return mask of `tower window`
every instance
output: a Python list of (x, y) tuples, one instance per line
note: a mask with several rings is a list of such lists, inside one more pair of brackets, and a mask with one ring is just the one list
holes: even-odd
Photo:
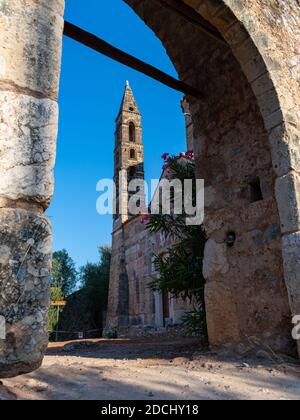
[(130, 122), (129, 125), (129, 141), (132, 142), (136, 142), (136, 131), (135, 126), (133, 122)]
[(255, 178), (250, 184), (250, 197), (251, 203), (257, 202), (263, 200), (263, 195), (261, 187), (261, 183), (259, 178)]
[(136, 158), (136, 154), (134, 149), (131, 149), (130, 152), (130, 159), (135, 159)]
[(129, 169), (128, 174), (129, 172), (129, 178), (131, 179), (135, 177), (136, 169), (136, 167), (135, 166), (131, 166)]

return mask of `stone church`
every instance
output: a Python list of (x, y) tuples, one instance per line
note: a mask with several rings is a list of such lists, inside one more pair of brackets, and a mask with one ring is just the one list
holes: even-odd
[[(154, 255), (164, 255), (172, 244), (170, 239), (166, 239), (162, 233), (153, 234), (148, 231), (142, 221), (143, 215), (129, 215), (127, 209), (120, 211), (120, 204), (117, 198), (116, 208), (117, 212), (114, 219), (112, 238), (112, 256), (109, 297), (106, 331), (114, 330), (123, 335), (133, 336), (137, 334), (160, 332), (164, 331), (167, 327), (180, 324), (183, 315), (193, 308), (192, 305), (165, 292), (152, 291), (148, 286), (156, 274), (153, 263)], [(117, 197), (122, 196), (127, 195), (127, 185), (119, 180), (119, 172), (126, 169), (128, 182), (133, 179), (144, 179), (144, 153), (142, 123), (142, 116), (129, 83), (127, 82), (119, 113), (116, 120), (114, 163), (114, 178), (117, 189)], [(193, 130), (186, 101), (182, 100), (182, 106), (186, 120), (188, 147), (192, 145)], [(146, 203), (141, 190), (140, 195), (141, 202)]]

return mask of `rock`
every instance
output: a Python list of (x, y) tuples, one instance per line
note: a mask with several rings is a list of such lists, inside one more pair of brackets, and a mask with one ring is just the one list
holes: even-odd
[[(0, 148), (0, 196), (12, 200), (21, 200), (34, 202), (45, 208), (49, 205), (54, 189), (53, 169), (55, 160), (58, 113), (57, 103), (48, 99), (39, 99), (11, 92), (0, 92), (0, 107), (0, 135), (1, 139)], [(32, 244), (33, 238), (28, 238), (28, 245)]]
[(8, 264), (11, 255), (11, 251), (9, 247), (5, 245), (1, 245), (0, 248), (0, 264)]
[(277, 179), (275, 184), (276, 196), (279, 208), (280, 215), (281, 219), (281, 227), (283, 233), (288, 233), (298, 231), (300, 230), (300, 216), (298, 207), (300, 202), (300, 177), (295, 173), (291, 173)]
[[(44, 248), (42, 244), (49, 241), (52, 231), (51, 226), (47, 218), (38, 216), (25, 210), (11, 209), (0, 209), (0, 243), (5, 243), (10, 250), (11, 258), (19, 263), (13, 265), (0, 263), (0, 315), (5, 321), (5, 338), (0, 340), (0, 378), (10, 377), (29, 372), (39, 367), (48, 343), (48, 308), (50, 296), (49, 289), (49, 277), (39, 277), (39, 283), (35, 286), (36, 276), (42, 268), (50, 270), (51, 264), (51, 252), (43, 252), (49, 248)], [(36, 246), (27, 245), (29, 237), (34, 237)], [(37, 267), (37, 272), (33, 271), (31, 267)]]
[(2, 383), (0, 383), (0, 401), (9, 400), (17, 400), (16, 396), (10, 392), (7, 388), (4, 387)]
[(248, 368), (249, 370), (250, 366), (250, 365), (246, 363), (244, 363), (241, 365), (245, 368)]
[(29, 1), (10, 0), (1, 4), (0, 27), (0, 45), (1, 69), (0, 73), (2, 81), (10, 80), (13, 84), (29, 91), (35, 92), (56, 99), (58, 91), (61, 59), (61, 40), (63, 28), (63, 20), (62, 15), (64, 2), (61, 0), (49, 1), (43, 0), (44, 7), (41, 6), (41, 2)]
[(226, 244), (218, 244), (213, 239), (209, 239), (206, 244), (205, 248), (204, 257), (203, 270), (203, 274), (206, 279), (210, 279), (219, 274), (225, 274), (229, 271), (229, 267), (226, 256)]

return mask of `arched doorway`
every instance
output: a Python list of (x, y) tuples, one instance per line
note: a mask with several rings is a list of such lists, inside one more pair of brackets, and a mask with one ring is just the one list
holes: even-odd
[[(199, 177), (206, 179), (206, 214), (205, 227), (209, 237), (205, 258), (205, 274), (207, 278), (206, 301), (210, 341), (212, 345), (231, 343), (244, 347), (254, 338), (283, 351), (291, 347), (290, 331), (291, 315), (300, 314), (299, 272), (299, 237), (300, 225), (298, 188), (299, 176), (298, 142), (299, 136), (299, 87), (298, 83), (299, 47), (298, 31), (299, 19), (297, 0), (288, 3), (283, 0), (265, 5), (261, 0), (253, 4), (219, 0), (167, 2), (185, 4), (212, 24), (224, 38), (225, 43), (212, 38), (198, 28), (191, 15), (185, 16), (162, 6), (157, 0), (125, 0), (162, 41), (181, 79), (203, 92), (205, 100), (188, 97), (197, 138), (195, 149)], [(64, 0), (51, 0), (46, 5), (31, 1), (25, 13), (21, 1), (14, 2), (14, 10), (4, 10), (0, 44), (3, 48), (1, 62), (2, 125), (5, 145), (0, 161), (1, 179), (0, 186), (1, 266), (2, 292), (1, 303), (10, 326), (5, 340), (0, 341), (0, 348), (4, 358), (0, 369), (2, 376), (29, 371), (40, 365), (47, 344), (46, 323), (48, 299), (48, 279), (51, 256), (51, 228), (43, 213), (48, 206), (53, 193), (52, 171), (55, 159), (55, 142), (57, 131), (57, 97), (63, 24)], [(262, 199), (253, 201), (251, 191), (254, 179), (259, 181)], [(6, 306), (6, 299), (22, 302), (17, 309)], [(26, 284), (26, 299), (19, 296), (12, 295)], [(35, 136), (27, 135), (26, 127), (34, 130)], [(17, 256), (26, 254), (29, 258), (20, 262)], [(235, 242), (228, 241), (234, 232)], [(16, 30), (23, 36), (15, 37)]]

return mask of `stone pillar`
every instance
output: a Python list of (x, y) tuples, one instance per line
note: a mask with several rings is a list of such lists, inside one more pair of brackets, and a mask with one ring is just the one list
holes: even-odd
[[(277, 179), (276, 184), (276, 193), (279, 211), (282, 225), (281, 226), (283, 233), (283, 253), (285, 277), (289, 298), (291, 311), (293, 319), (295, 317), (299, 318), (300, 314), (300, 234), (300, 177), (298, 172), (292, 170), (292, 172)], [(300, 338), (297, 342), (299, 357), (300, 355)]]
[(64, 0), (0, 0), (0, 176), (0, 363), (0, 378), (10, 377), (29, 372), (40, 366), (48, 341), (49, 277), (50, 279), (52, 243), (51, 225), (44, 213), (51, 201), (54, 183), (53, 172), (55, 159), (58, 118), (57, 98), (60, 72), (64, 5)]
[(155, 305), (155, 326), (159, 328), (163, 328), (164, 326), (163, 304), (163, 302), (162, 294), (160, 291), (156, 291), (155, 293), (154, 291)]

